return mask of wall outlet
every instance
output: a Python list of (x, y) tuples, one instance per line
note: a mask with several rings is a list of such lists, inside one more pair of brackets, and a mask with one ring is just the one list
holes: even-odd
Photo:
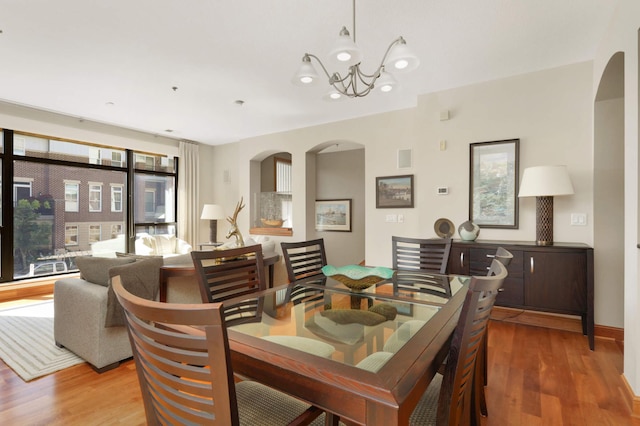
[(583, 213), (572, 213), (571, 216), (571, 225), (574, 226), (586, 226), (587, 224), (587, 214)]
[(404, 216), (403, 214), (399, 214), (397, 217), (398, 224), (399, 223), (404, 223)]

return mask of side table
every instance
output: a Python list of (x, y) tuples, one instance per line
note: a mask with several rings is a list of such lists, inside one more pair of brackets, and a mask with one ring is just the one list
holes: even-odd
[(224, 243), (214, 242), (206, 242), (202, 243), (199, 243), (198, 246), (199, 246), (201, 251), (204, 250), (203, 247), (213, 247), (213, 248), (221, 246)]

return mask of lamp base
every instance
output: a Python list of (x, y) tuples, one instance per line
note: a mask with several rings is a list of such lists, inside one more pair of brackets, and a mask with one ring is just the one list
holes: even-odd
[(216, 243), (217, 241), (217, 220), (210, 220), (210, 243)]
[(553, 196), (538, 196), (536, 199), (536, 244), (542, 246), (553, 245)]

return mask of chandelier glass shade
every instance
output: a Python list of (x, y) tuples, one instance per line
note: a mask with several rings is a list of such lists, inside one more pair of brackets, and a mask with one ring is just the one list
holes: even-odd
[[(389, 92), (397, 86), (397, 82), (392, 73), (412, 71), (419, 66), (419, 60), (407, 45), (405, 39), (401, 36), (391, 42), (376, 69), (370, 73), (365, 73), (361, 68), (362, 54), (355, 42), (355, 0), (353, 0), (353, 39), (345, 26), (340, 32), (335, 46), (328, 56), (339, 63), (344, 63), (348, 65), (347, 73), (343, 75), (338, 72), (329, 72), (324, 64), (315, 54), (305, 53), (299, 68), (293, 78), (293, 83), (300, 86), (307, 86), (317, 84), (325, 78), (329, 85), (328, 91), (323, 99), (332, 100), (338, 100), (346, 98), (364, 97), (375, 89), (385, 92)], [(314, 60), (319, 65), (324, 76), (319, 74), (313, 64)]]

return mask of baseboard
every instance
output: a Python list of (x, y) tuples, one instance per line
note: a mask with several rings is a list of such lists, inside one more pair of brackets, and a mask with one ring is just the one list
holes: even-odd
[(624, 329), (622, 328), (599, 325), (596, 324), (594, 328), (594, 335), (597, 337), (612, 339), (619, 342), (624, 342)]
[[(494, 306), (491, 317), (494, 320), (558, 329), (582, 333), (582, 325), (581, 318), (578, 316), (550, 313)], [(620, 343), (624, 343), (624, 329), (596, 324), (594, 328), (594, 337), (612, 339)]]
[(631, 387), (627, 381), (624, 375), (620, 375), (624, 384), (624, 393), (625, 393), (624, 397), (627, 403), (627, 404), (631, 411), (631, 415), (636, 418), (640, 418), (640, 397), (635, 395)]

